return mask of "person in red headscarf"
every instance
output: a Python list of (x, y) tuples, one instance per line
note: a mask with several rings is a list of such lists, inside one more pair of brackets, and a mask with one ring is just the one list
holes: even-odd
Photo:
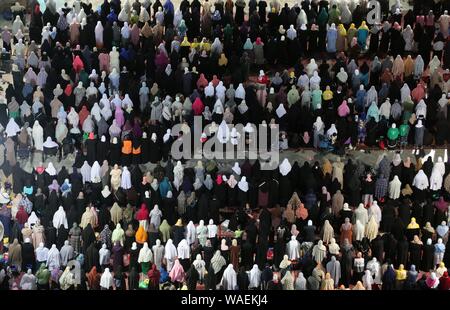
[(72, 63), (74, 71), (78, 74), (84, 69), (84, 64), (80, 57), (78, 55), (74, 57), (73, 64)]
[(135, 216), (135, 219), (139, 221), (139, 225), (143, 227), (145, 231), (148, 231), (149, 219), (149, 212), (145, 203), (142, 203), (140, 208), (137, 212)]
[(446, 270), (443, 274), (443, 275), (439, 280), (440, 283), (439, 284), (438, 288), (441, 290), (450, 290), (450, 278), (447, 271)]
[(159, 290), (160, 272), (155, 264), (153, 264), (151, 270), (149, 270), (147, 274), (148, 276), (149, 282), (148, 289), (151, 290)]
[(202, 101), (199, 97), (197, 97), (192, 105), (192, 110), (194, 111), (194, 115), (198, 116), (203, 114), (204, 109), (204, 105)]

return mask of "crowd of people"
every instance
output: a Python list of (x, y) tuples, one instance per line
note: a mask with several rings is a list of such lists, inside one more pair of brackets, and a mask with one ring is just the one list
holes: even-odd
[[(11, 26), (2, 30), (2, 60), (11, 60), (12, 83), (7, 83), (0, 104), (1, 141), (0, 146), (0, 288), (7, 290), (134, 290), (138, 289), (241, 290), (412, 290), (450, 290), (450, 279), (446, 268), (450, 263), (449, 229), (450, 169), (446, 149), (442, 158), (433, 150), (425, 155), (424, 147), (445, 146), (449, 140), (450, 56), (448, 1), (416, 0), (410, 10), (380, 0), (381, 20), (373, 25), (365, 21), (370, 9), (365, 1), (305, 0), (283, 6), (278, 0), (225, 0), (182, 0), (178, 8), (171, 1), (105, 0), (98, 8), (79, 0), (57, 10), (54, 0), (47, 0), (44, 12), (36, 1), (24, 13), (16, 3)], [(223, 144), (250, 143), (251, 124), (280, 127), (279, 140), (270, 142), (270, 149), (283, 150), (307, 148), (336, 153), (332, 163), (327, 157), (303, 162), (284, 159), (275, 170), (262, 170), (260, 161), (238, 160), (229, 170), (217, 160), (200, 160), (193, 165), (186, 159), (172, 160), (171, 145), (191, 132), (195, 115), (210, 127), (201, 134), (201, 143), (215, 138)], [(384, 152), (373, 166), (345, 156), (354, 147), (388, 149), (395, 153), (391, 161)], [(43, 160), (30, 171), (24, 168), (25, 162), (35, 162), (38, 155)], [(244, 131), (226, 130), (230, 124), (243, 124)], [(175, 124), (181, 125), (181, 132), (171, 131)]]

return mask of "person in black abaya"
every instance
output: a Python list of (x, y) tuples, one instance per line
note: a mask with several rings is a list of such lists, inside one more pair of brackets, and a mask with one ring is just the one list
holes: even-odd
[(430, 271), (430, 270), (434, 269), (434, 245), (430, 242), (427, 241), (423, 246), (423, 251), (421, 264), (418, 266), (422, 265), (420, 269), (426, 272)]
[(102, 270), (100, 269), (99, 258), (99, 250), (97, 247), (95, 242), (92, 242), (86, 249), (85, 253), (84, 268), (86, 270), (90, 270), (95, 266), (98, 270)]
[(191, 265), (185, 276), (186, 278), (188, 290), (196, 290), (197, 282), (198, 282), (200, 277), (199, 274), (194, 265)]
[(95, 242), (95, 240), (96, 240), (94, 231), (90, 223), (83, 229), (81, 237), (83, 244), (83, 253), (87, 253), (86, 252), (89, 246)]
[(258, 239), (258, 243), (256, 249), (255, 264), (257, 264), (259, 269), (262, 270), (266, 264), (267, 258), (268, 242), (268, 238), (261, 235)]
[(381, 227), (380, 227), (383, 232), (391, 232), (392, 226), (393, 226), (395, 217), (396, 217), (395, 210), (394, 206), (392, 201), (388, 201), (383, 207), (382, 212), (382, 218)]
[(209, 265), (208, 271), (205, 275), (205, 289), (208, 290), (216, 290), (216, 285), (217, 281), (216, 276), (213, 269), (212, 264), (210, 267)]
[(221, 202), (217, 197), (217, 196), (213, 194), (213, 195), (209, 201), (209, 209), (208, 216), (211, 220), (212, 218), (215, 224), (219, 223), (220, 221), (219, 211), (221, 207)]
[(376, 257), (379, 262), (383, 261), (384, 257), (384, 242), (381, 236), (379, 234), (371, 243), (372, 257)]
[(407, 266), (408, 258), (408, 253), (410, 244), (406, 238), (407, 237), (404, 237), (398, 241), (397, 246), (397, 255), (396, 264), (398, 265), (402, 264), (405, 266)]
[(33, 245), (28, 238), (27, 238), (23, 244), (22, 242), (22, 248), (21, 252), (22, 260), (22, 270), (26, 271), (29, 267), (33, 272), (35, 269), (35, 264), (36, 260), (35, 257), (35, 253)]
[(243, 243), (241, 247), (241, 264), (245, 269), (246, 270), (250, 270), (254, 264), (253, 259), (254, 250), (253, 249), (253, 244), (249, 241), (251, 240), (246, 239)]
[(167, 219), (168, 224), (172, 226), (173, 225), (175, 224), (176, 220), (176, 205), (177, 203), (174, 197), (164, 197), (162, 200), (162, 207), (161, 209), (163, 214), (163, 218)]
[(270, 233), (272, 225), (272, 214), (266, 209), (268, 208), (263, 208), (260, 213), (259, 216), (259, 237), (262, 238), (267, 238), (267, 237)]
[(248, 288), (250, 284), (249, 277), (244, 267), (242, 265), (237, 275), (237, 284), (239, 288), (239, 290), (248, 290)]
[(64, 225), (60, 225), (60, 226), (57, 231), (57, 234), (56, 245), (58, 249), (61, 249), (64, 244), (65, 241), (68, 240), (68, 229), (65, 228)]

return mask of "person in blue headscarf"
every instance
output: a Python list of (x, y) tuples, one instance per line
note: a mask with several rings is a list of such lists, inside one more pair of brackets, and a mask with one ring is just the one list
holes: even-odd
[(111, 9), (110, 13), (107, 16), (108, 21), (112, 24), (114, 22), (118, 20), (118, 17), (114, 10), (115, 9)]
[(328, 53), (335, 53), (336, 51), (336, 50), (337, 30), (334, 23), (333, 22), (327, 32), (327, 46), (326, 48)]
[(172, 0), (166, 0), (166, 1), (163, 6), (164, 12), (166, 14), (171, 14), (173, 17), (174, 13), (174, 6), (172, 2), (170, 1)]
[(171, 191), (171, 186), (167, 177), (164, 177), (164, 178), (159, 185), (159, 188), (160, 192), (162, 198), (166, 197), (168, 192)]

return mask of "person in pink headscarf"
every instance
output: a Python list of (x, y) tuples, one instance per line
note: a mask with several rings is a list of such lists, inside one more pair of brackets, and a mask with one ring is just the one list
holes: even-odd
[(346, 100), (344, 100), (338, 108), (338, 115), (341, 117), (345, 117), (350, 114), (350, 108), (349, 108)]
[(122, 108), (118, 107), (115, 110), (115, 116), (116, 124), (120, 127), (122, 127), (124, 125), (125, 121), (124, 114)]
[(169, 274), (170, 277), (172, 282), (177, 283), (179, 284), (183, 282), (185, 277), (185, 273), (183, 268), (178, 259), (176, 259), (174, 265), (171, 270)]

